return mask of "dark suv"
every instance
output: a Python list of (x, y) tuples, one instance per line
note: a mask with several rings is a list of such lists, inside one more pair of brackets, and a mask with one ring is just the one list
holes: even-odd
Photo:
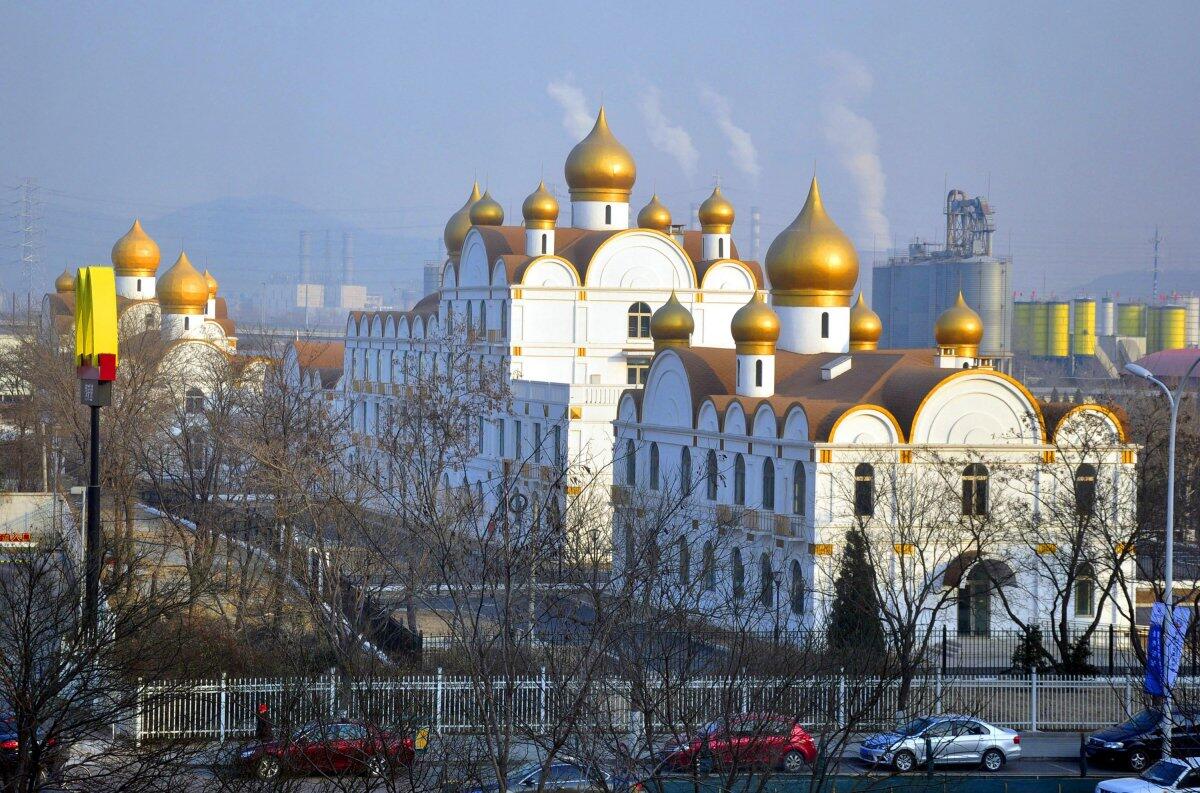
[[(1156, 709), (1147, 709), (1139, 712), (1123, 723), (1092, 733), (1086, 740), (1085, 751), (1088, 758), (1098, 762), (1124, 766), (1139, 773), (1161, 756), (1163, 713)], [(1197, 714), (1188, 710), (1174, 712), (1172, 722), (1172, 753), (1181, 756), (1200, 754), (1200, 726), (1197, 722)]]

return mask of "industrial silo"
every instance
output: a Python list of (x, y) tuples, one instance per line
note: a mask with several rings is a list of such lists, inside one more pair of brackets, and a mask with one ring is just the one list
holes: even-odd
[(1185, 342), (1187, 347), (1200, 347), (1200, 296), (1189, 296), (1182, 299), (1186, 315), (1186, 323)]
[(1097, 318), (1097, 334), (1101, 336), (1111, 336), (1115, 334), (1115, 307), (1114, 300), (1109, 297), (1105, 297), (1101, 301)]
[(1186, 346), (1186, 308), (1182, 305), (1164, 305), (1159, 308), (1158, 314), (1159, 324), (1157, 337), (1158, 345), (1157, 350), (1168, 350), (1181, 349)]
[(1152, 353), (1161, 350), (1162, 306), (1151, 305), (1147, 307), (1145, 315), (1145, 323), (1146, 353)]
[(1030, 301), (1019, 300), (1014, 302), (1013, 307), (1012, 343), (1014, 353), (1030, 354), (1032, 344), (1032, 305)]
[(1037, 301), (1030, 302), (1032, 336), (1031, 337), (1030, 354), (1037, 357), (1045, 357), (1048, 353), (1049, 346), (1048, 337), (1048, 303)]
[(1071, 354), (1075, 356), (1091, 357), (1095, 355), (1096, 333), (1096, 301), (1089, 298), (1074, 299), (1072, 309), (1073, 313), (1072, 320)]
[(1048, 340), (1047, 355), (1051, 358), (1067, 358), (1070, 353), (1070, 303), (1066, 301), (1049, 301), (1047, 307)]
[(1146, 335), (1144, 321), (1146, 308), (1143, 304), (1134, 302), (1125, 302), (1117, 305), (1117, 325), (1116, 332), (1118, 336), (1137, 337)]

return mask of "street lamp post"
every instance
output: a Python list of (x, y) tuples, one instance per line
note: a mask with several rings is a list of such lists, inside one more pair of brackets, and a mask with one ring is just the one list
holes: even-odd
[[(1179, 382), (1174, 392), (1147, 369), (1134, 363), (1126, 363), (1125, 370), (1134, 375), (1158, 386), (1167, 397), (1170, 407), (1168, 447), (1168, 461), (1166, 507), (1166, 530), (1164, 550), (1164, 590), (1167, 620), (1174, 620), (1174, 495), (1176, 431), (1179, 405), (1187, 382), (1200, 362), (1199, 354)], [(1165, 657), (1162, 665), (1164, 698), (1163, 717), (1163, 757), (1170, 757), (1172, 749), (1172, 699), (1170, 687), (1167, 682)], [(1165, 656), (1166, 641), (1161, 644)]]

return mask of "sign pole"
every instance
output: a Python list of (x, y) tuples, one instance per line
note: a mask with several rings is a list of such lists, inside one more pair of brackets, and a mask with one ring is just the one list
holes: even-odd
[(99, 590), (102, 557), (101, 544), (99, 461), (100, 435), (100, 404), (90, 404), (90, 418), (89, 478), (86, 493), (85, 595), (85, 608), (84, 621), (85, 629), (94, 635), (98, 626)]

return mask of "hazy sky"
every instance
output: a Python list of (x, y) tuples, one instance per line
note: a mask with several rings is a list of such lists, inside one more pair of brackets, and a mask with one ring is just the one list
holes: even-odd
[(279, 195), (389, 233), (433, 239), (478, 174), (513, 215), (541, 175), (561, 185), (563, 159), (575, 141), (580, 112), (590, 117), (603, 99), (613, 129), (638, 160), (635, 211), (655, 188), (679, 218), (708, 193), (717, 172), (740, 213), (734, 236), (748, 250), (750, 205), (762, 207), (765, 244), (798, 210), (815, 164), (831, 214), (865, 251), (920, 236), (940, 237), (945, 186), (991, 195), (999, 228), (998, 249), (1018, 259), (1018, 288), (1064, 286), (1147, 263), (1154, 225), (1162, 227), (1166, 268), (1200, 268), (1196, 194), (1200, 186), (1200, 3), (1189, 3), (705, 4), (641, 3), (539, 4), (422, 4), (168, 3), (133, 5), (0, 3), (0, 187), (36, 176), (50, 199), (148, 215), (225, 196)]

